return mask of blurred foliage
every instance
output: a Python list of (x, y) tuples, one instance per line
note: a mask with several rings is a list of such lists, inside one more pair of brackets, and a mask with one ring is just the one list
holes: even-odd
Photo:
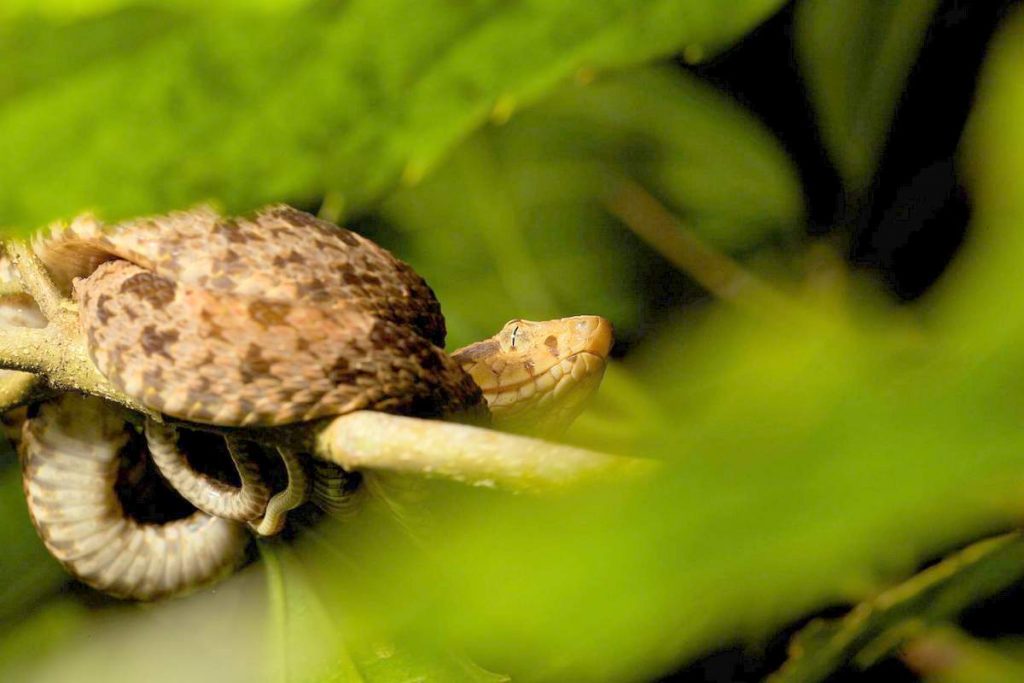
[[(309, 525), (292, 542), (262, 542), (260, 560), (215, 589), (158, 606), (93, 604), (74, 592), (53, 596), (60, 575), (16, 507), (20, 482), (10, 468), (0, 486), (6, 510), (0, 593), (0, 678), (15, 680), (503, 680), (646, 680), (713, 648), (756, 641), (825, 605), (903, 595), (871, 628), (930, 613), (938, 623), (951, 616), (914, 591), (885, 593), (925, 559), (1020, 523), (1024, 480), (1018, 400), (1024, 380), (1024, 327), (1018, 263), (1024, 243), (1024, 15), (1012, 19), (993, 48), (964, 151), (977, 209), (969, 243), (943, 281), (922, 302), (898, 309), (837, 266), (800, 273), (802, 202), (791, 164), (771, 136), (736, 103), (683, 73), (646, 62), (681, 50), (690, 58), (729, 45), (779, 4), (766, 2), (510, 3), (267, 2), (253, 6), (49, 1), (42, 16), (21, 2), (2, 10), (0, 54), (15, 76), (0, 83), (0, 128), (12, 148), (0, 167), (0, 222), (23, 227), (93, 206), (110, 215), (163, 210), (208, 197), (242, 210), (269, 200), (308, 203), (324, 196), (327, 211), (373, 208), (366, 224), (438, 288), (457, 345), (493, 331), (504, 319), (592, 312), (608, 314), (627, 336), (648, 327), (659, 283), (646, 277), (653, 257), (608, 208), (625, 181), (638, 184), (679, 219), (677, 228), (742, 260), (790, 298), (786, 315), (751, 317), (714, 302), (678, 312), (610, 368), (601, 394), (570, 439), (609, 451), (665, 460), (662, 476), (537, 499), (437, 484), (423, 500), (435, 523), (412, 539), (377, 500), (351, 520)], [(853, 189), (870, 177), (932, 3), (810, 2), (799, 8), (802, 60), (830, 151)], [(1019, 569), (953, 561), (933, 591), (948, 590), (956, 607), (1013, 579)], [(848, 621), (798, 640), (820, 678), (854, 653), (833, 637)], [(1018, 666), (984, 646), (960, 639), (962, 666)], [(928, 648), (961, 636), (934, 629), (914, 641), (925, 671)], [(879, 38), (860, 51), (839, 51), (865, 33)], [(1003, 560), (1015, 545), (984, 545)]]
[[(22, 613), (42, 596), (50, 593), (65, 580), (65, 572), (41, 545), (30, 522), (22, 489), (20, 471), (15, 467), (8, 466), (0, 472), (0, 509), (4, 523), (0, 525), (0, 546), (5, 549), (0, 555), (0, 576), (3, 580), (0, 584), (0, 626), (9, 625), (17, 621)], [(13, 463), (15, 455), (4, 443), (2, 458), (2, 463)]]
[(946, 627), (927, 633), (907, 648), (904, 658), (915, 670), (924, 674), (928, 683), (1001, 683), (1024, 679), (1024, 663), (1020, 643), (1012, 642), (994, 646), (976, 641), (952, 628)]
[[(0, 137), (6, 141), (0, 173), (0, 225), (23, 229), (91, 207), (109, 218), (164, 211), (212, 198), (233, 211), (287, 198), (308, 200), (332, 192), (347, 207), (361, 207), (392, 187), (398, 176), (415, 183), (460, 139), (491, 116), (504, 118), (575, 73), (624, 67), (671, 53), (686, 44), (707, 54), (736, 38), (781, 2), (777, 0), (735, 0), (725, 3), (667, 0), (640, 3), (618, 0), (582, 5), (571, 0), (424, 2), (326, 1), (260, 4), (118, 2), (112, 11), (70, 22), (48, 21), (22, 11), (0, 25), (0, 61), (10, 75), (0, 87)], [(79, 3), (52, 3), (50, 9), (73, 8)]]
[[(64, 22), (108, 14), (128, 7), (158, 7), (188, 10), (211, 10), (203, 0), (7, 0), (0, 7), (0, 18), (7, 19), (27, 17), (32, 18), (45, 18), (52, 21)], [(309, 6), (314, 4), (313, 0), (218, 0), (217, 9), (235, 11), (241, 9), (252, 11), (272, 11), (291, 10)]]
[(847, 187), (862, 192), (870, 180), (884, 145), (906, 76), (912, 66), (938, 0), (906, 0), (894, 3), (871, 0), (807, 0), (799, 3), (796, 22), (797, 50), (812, 100), (818, 112), (821, 133), (827, 148)]
[[(1024, 571), (1024, 544), (1018, 532), (980, 542), (948, 558), (907, 581), (883, 592), (861, 604), (841, 620), (812, 622), (795, 637), (789, 647), (790, 657), (783, 669), (769, 679), (769, 683), (811, 683), (822, 680), (851, 660), (859, 667), (866, 668), (900, 648), (923, 650), (926, 641), (932, 641), (931, 627), (947, 623), (971, 604), (998, 594), (1020, 579)], [(1016, 680), (1015, 676), (1001, 680)]]
[(650, 312), (642, 310), (646, 290), (659, 286), (645, 277), (642, 249), (606, 207), (626, 177), (639, 180), (673, 210), (685, 215), (689, 226), (718, 247), (742, 253), (777, 241), (795, 243), (802, 226), (802, 201), (795, 171), (775, 140), (752, 117), (727, 98), (681, 72), (658, 68), (637, 70), (593, 82), (571, 84), (501, 126), (484, 129), (454, 151), (450, 159), (422, 184), (393, 193), (381, 206), (381, 215), (401, 231), (398, 241), (406, 258), (418, 265), (443, 302), (459, 302), (459, 307), (446, 306), (454, 346), (492, 334), (496, 322), (521, 317), (524, 310), (538, 320), (585, 310), (600, 311), (625, 330), (635, 329)]

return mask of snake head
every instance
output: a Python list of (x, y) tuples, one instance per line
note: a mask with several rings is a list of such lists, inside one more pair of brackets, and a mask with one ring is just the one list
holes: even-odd
[(490, 338), (455, 351), (452, 356), (482, 389), (496, 427), (509, 431), (555, 436), (563, 432), (582, 410), (600, 384), (613, 341), (612, 325), (600, 316), (576, 316), (542, 322), (519, 320), (509, 321), (499, 333)]

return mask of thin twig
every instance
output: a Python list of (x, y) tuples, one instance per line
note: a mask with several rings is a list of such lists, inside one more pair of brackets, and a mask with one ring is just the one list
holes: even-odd
[(52, 324), (42, 329), (32, 328), (0, 329), (0, 368), (31, 373), (41, 376), (49, 387), (58, 391), (74, 391), (92, 395), (116, 402), (130, 409), (149, 414), (153, 412), (135, 400), (116, 389), (96, 368), (88, 354), (81, 335), (70, 335), (63, 325)]
[(30, 294), (47, 320), (56, 322), (66, 310), (65, 301), (47, 273), (45, 267), (27, 243), (19, 241), (11, 241), (6, 243), (6, 250), (18, 272), (24, 289)]
[(117, 390), (96, 368), (88, 353), (84, 337), (81, 332), (74, 303), (61, 294), (38, 257), (27, 243), (13, 240), (3, 244), (16, 269), (25, 291), (29, 293), (48, 322), (46, 328), (0, 328), (0, 368), (26, 372), (41, 376), (50, 389), (58, 391), (74, 391), (91, 395), (115, 402), (130, 409), (152, 415), (153, 412), (134, 399)]
[(719, 299), (759, 314), (792, 315), (795, 310), (795, 303), (723, 253), (713, 248), (701, 239), (642, 186), (629, 178), (620, 178), (606, 202), (606, 207), (637, 235), (668, 260)]

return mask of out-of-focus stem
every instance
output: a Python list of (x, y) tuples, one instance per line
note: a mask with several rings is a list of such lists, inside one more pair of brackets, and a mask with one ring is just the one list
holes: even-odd
[(642, 186), (630, 179), (623, 177), (617, 180), (614, 189), (605, 202), (607, 208), (641, 238), (679, 269), (686, 273), (717, 298), (761, 315), (765, 313), (791, 315), (795, 312), (795, 303), (744, 268), (726, 255), (705, 243)]

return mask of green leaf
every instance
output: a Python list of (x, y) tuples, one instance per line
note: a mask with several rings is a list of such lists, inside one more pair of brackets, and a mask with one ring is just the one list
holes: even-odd
[[(819, 310), (796, 327), (753, 324), (715, 311), (689, 319), (634, 351), (625, 370), (651, 398), (643, 407), (654, 414), (631, 425), (632, 438), (618, 441), (627, 454), (659, 457), (670, 464), (660, 478), (586, 492), (552, 501), (463, 500), (430, 547), (431, 555), (371, 552), (341, 539), (335, 549), (344, 556), (361, 556), (394, 587), (389, 595), (367, 592), (363, 618), (390, 621), (396, 631), (448, 636), (486, 666), (525, 680), (598, 680), (653, 677), (713, 646), (756, 640), (807, 612), (841, 601), (860, 601), (899, 579), (921, 562), (965, 540), (1018, 525), (1024, 470), (1018, 396), (1024, 393), (1024, 347), (1018, 262), (1024, 251), (1024, 185), (1024, 85), (1024, 15), (1017, 16), (992, 47), (968, 153), (980, 193), (966, 261), (929, 302), (917, 309), (892, 310), (860, 288), (851, 292), (852, 310)], [(1018, 568), (1012, 567), (982, 578), (991, 586), (1012, 580)]]
[[(526, 106), (580, 70), (599, 71), (641, 63), (693, 44), (712, 52), (732, 42), (781, 3), (777, 0), (736, 0), (727, 3), (669, 0), (641, 3), (624, 0), (582, 4), (567, 0), (523, 1), (476, 0), (466, 3), (359, 0), (269, 11), (215, 8), (208, 3), (195, 8), (130, 8), (68, 24), (22, 17), (6, 21), (0, 28), (0, 62), (23, 73), (0, 100), (0, 135), (6, 142), (0, 173), (0, 224), (28, 229), (48, 220), (92, 208), (111, 218), (179, 208), (204, 199), (220, 200), (233, 212), (271, 201), (310, 200), (335, 192), (347, 208), (359, 208), (393, 187), (400, 175), (410, 183), (420, 179), (454, 144), (493, 114)], [(24, 31), (33, 32), (31, 43), (16, 39)]]
[[(0, 679), (43, 683), (142, 680), (158, 683), (186, 680), (210, 682), (268, 680), (267, 644), (263, 628), (267, 623), (267, 602), (263, 597), (259, 572), (247, 570), (214, 588), (157, 605), (104, 600), (100, 594), (66, 595), (45, 604), (42, 609), (27, 615), (21, 627), (0, 639), (0, 655), (14, 655), (0, 660)], [(36, 641), (27, 653), (14, 650), (19, 643)]]
[(853, 659), (862, 667), (869, 666), (920, 636), (930, 628), (956, 618), (965, 607), (989, 598), (1008, 588), (1024, 575), (1024, 543), (1019, 532), (975, 544), (904, 582), (859, 605), (841, 620), (813, 622), (797, 634), (790, 646), (790, 657), (784, 667), (769, 679), (769, 683), (811, 683), (824, 680)]
[(795, 30), (797, 53), (819, 121), (825, 144), (846, 185), (853, 191), (863, 190), (871, 179), (884, 145), (905, 79), (916, 57), (937, 2), (933, 0), (906, 0), (899, 2), (879, 2), (875, 0), (802, 0), (797, 7)]
[(360, 629), (344, 628), (350, 615), (343, 605), (332, 605), (322, 594), (302, 558), (289, 548), (270, 544), (261, 544), (261, 555), (265, 563), (270, 603), (268, 669), (275, 672), (270, 678), (282, 682), (315, 680), (324, 682), (363, 681), (370, 683), (401, 683), (412, 680), (439, 681), (457, 680), (478, 683), (498, 683), (510, 679), (482, 670), (465, 658), (434, 649), (409, 646), (392, 639), (368, 640)]
[(19, 621), (16, 628), (0, 632), (0, 672), (6, 680), (30, 680), (32, 670), (38, 663), (52, 657), (59, 657), (62, 648), (73, 642), (73, 638), (81, 636), (83, 628), (88, 624), (86, 608), (72, 600), (63, 599), (47, 602)]
[[(60, 21), (72, 20), (100, 15), (120, 9), (138, 7), (160, 7), (180, 9), (211, 9), (200, 0), (6, 0), (0, 7), (0, 21), (9, 19), (26, 17), (50, 19)], [(311, 4), (314, 0), (220, 0), (217, 4), (217, 9), (241, 9), (273, 11), (298, 7)]]
[[(30, 522), (22, 485), (20, 467), (12, 462), (0, 472), (0, 518), (3, 522), (0, 526), (0, 547), (4, 548), (0, 556), (0, 629), (14, 625), (24, 611), (54, 592), (67, 578), (63, 568), (49, 555)], [(4, 459), (16, 457), (5, 448)]]
[(1024, 446), (1015, 409), (1004, 400), (1020, 382), (994, 371), (979, 373), (973, 362), (918, 343), (891, 318), (879, 318), (878, 326), (893, 333), (877, 337), (823, 326), (777, 335), (748, 326), (711, 325), (678, 327), (665, 334), (685, 345), (684, 359), (660, 355), (645, 358), (651, 369), (637, 378), (657, 398), (663, 412), (655, 427), (635, 437), (632, 454), (656, 456), (674, 464), (656, 481), (628, 484), (545, 504), (459, 505), (460, 516), (440, 534), (435, 571), (425, 571), (423, 562), (390, 554), (367, 562), (411, 568), (392, 580), (396, 593), (389, 602), (367, 604), (406, 626), (410, 614), (445, 614), (443, 623), (423, 617), (413, 630), (435, 634), (442, 628), (487, 667), (530, 680), (595, 680), (652, 677), (712, 646), (758, 638), (804, 613), (839, 600), (856, 599), (958, 540), (1016, 523), (1024, 472), (1018, 453)]
[(987, 62), (979, 80), (978, 97), (964, 136), (962, 160), (973, 205), (973, 222), (964, 246), (927, 299), (930, 323), (948, 335), (950, 343), (962, 345), (982, 362), (994, 365), (1004, 362), (1003, 371), (1011, 375), (1019, 371), (1013, 357), (999, 359), (1000, 349), (1015, 357), (1013, 345), (1024, 336), (1024, 280), (1020, 276), (1020, 266), (1024, 248), (1024, 232), (1020, 228), (1024, 211), (1024, 34), (1024, 15), (1019, 11), (1013, 15), (990, 45)]

